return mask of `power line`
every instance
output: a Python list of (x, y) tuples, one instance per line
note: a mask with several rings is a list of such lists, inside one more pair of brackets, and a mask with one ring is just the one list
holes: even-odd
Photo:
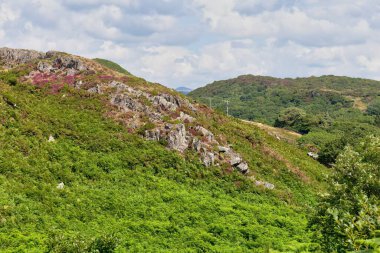
[(225, 100), (226, 104), (226, 108), (227, 116), (229, 116), (229, 103), (230, 101), (229, 100)]

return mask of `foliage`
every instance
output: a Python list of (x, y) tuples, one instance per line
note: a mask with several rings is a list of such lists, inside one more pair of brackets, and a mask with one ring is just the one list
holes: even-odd
[(294, 129), (298, 131), (296, 132), (303, 133), (307, 133), (310, 131), (311, 121), (307, 116), (306, 112), (302, 109), (295, 107), (290, 107), (281, 111), (278, 117), (275, 122), (274, 126), (277, 127)]
[[(311, 234), (306, 231), (308, 211), (315, 203), (315, 193), (325, 187), (323, 183), (324, 168), (311, 159), (305, 158), (304, 152), (293, 146), (278, 142), (261, 131), (218, 114), (211, 116), (206, 114), (197, 119), (218, 134), (228, 133), (229, 140), (247, 160), (259, 179), (270, 181), (277, 186), (274, 191), (257, 188), (250, 179), (225, 168), (205, 168), (193, 154), (186, 154), (187, 160), (175, 152), (169, 151), (158, 143), (145, 141), (137, 136), (128, 134), (124, 127), (105, 117), (107, 108), (102, 102), (102, 96), (84, 94), (76, 90), (62, 89), (53, 94), (22, 83), (12, 86), (0, 81), (0, 252), (139, 252), (165, 251), (186, 252), (262, 252), (266, 250), (288, 251), (292, 248), (304, 248), (311, 243)], [(301, 168), (310, 181), (304, 183), (298, 175), (289, 170), (290, 166)], [(63, 190), (56, 187), (61, 181), (65, 184)], [(48, 142), (50, 135), (54, 137), (54, 141)]]
[(367, 113), (371, 115), (380, 116), (380, 97), (376, 99), (370, 103), (367, 109)]
[[(188, 95), (208, 105), (210, 97), (214, 108), (220, 111), (226, 111), (225, 99), (229, 99), (229, 110), (231, 115), (239, 118), (256, 121), (296, 131), (304, 135), (300, 141), (301, 146), (312, 147), (312, 151), (320, 151), (321, 162), (327, 165), (333, 163), (337, 155), (341, 152), (345, 145), (350, 143), (352, 132), (359, 133), (361, 137), (370, 134), (380, 135), (380, 117), (377, 112), (379, 108), (378, 97), (380, 93), (380, 82), (357, 78), (329, 76), (289, 79), (284, 79), (259, 76), (246, 75), (228, 80), (218, 81), (193, 91)], [(360, 106), (354, 101), (360, 101)], [(368, 105), (367, 111), (364, 109)]]
[(331, 187), (329, 195), (323, 198), (311, 223), (317, 234), (318, 238), (322, 245), (325, 252), (346, 252), (349, 250), (359, 250), (362, 244), (360, 242), (370, 238), (380, 227), (380, 211), (379, 207), (380, 201), (380, 138), (371, 136), (365, 139), (355, 147), (347, 146), (342, 154), (338, 156), (330, 182)]

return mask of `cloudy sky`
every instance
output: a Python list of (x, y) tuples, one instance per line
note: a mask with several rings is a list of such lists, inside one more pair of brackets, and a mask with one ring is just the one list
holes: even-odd
[(370, 78), (380, 80), (380, 1), (375, 0), (183, 0), (0, 0), (0, 46), (34, 49), (43, 51), (58, 50), (93, 58), (98, 57), (109, 59), (117, 62), (134, 74), (171, 87), (184, 86), (197, 87), (216, 80), (231, 78), (243, 74), (267, 75), (279, 77), (291, 77), (330, 74)]

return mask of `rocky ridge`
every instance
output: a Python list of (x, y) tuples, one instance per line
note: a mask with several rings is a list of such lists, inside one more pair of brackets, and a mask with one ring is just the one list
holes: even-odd
[[(244, 174), (250, 174), (248, 163), (230, 146), (197, 122), (197, 116), (200, 112), (198, 105), (190, 103), (189, 100), (178, 95), (172, 94), (169, 90), (156, 94), (150, 90), (129, 85), (128, 78), (110, 75), (106, 76), (98, 75), (97, 70), (102, 68), (98, 63), (75, 56), (53, 51), (42, 53), (37, 51), (0, 48), (0, 60), (6, 68), (28, 63), (32, 66), (30, 73), (23, 79), (38, 87), (50, 87), (52, 93), (57, 92), (66, 84), (80, 90), (84, 90), (90, 93), (107, 97), (109, 103), (112, 107), (112, 114), (127, 127), (130, 132), (138, 133), (148, 140), (160, 142), (168, 148), (183, 153), (190, 151), (196, 152), (205, 166), (220, 166), (224, 164)], [(272, 190), (275, 185), (255, 180), (256, 185), (261, 185)]]

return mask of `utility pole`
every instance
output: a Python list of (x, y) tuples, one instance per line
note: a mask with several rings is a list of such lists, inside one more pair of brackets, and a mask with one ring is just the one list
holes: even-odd
[(226, 104), (226, 108), (227, 116), (229, 116), (229, 103), (230, 101), (229, 100), (225, 100)]
[(210, 96), (209, 101), (209, 107), (212, 108), (212, 98)]

